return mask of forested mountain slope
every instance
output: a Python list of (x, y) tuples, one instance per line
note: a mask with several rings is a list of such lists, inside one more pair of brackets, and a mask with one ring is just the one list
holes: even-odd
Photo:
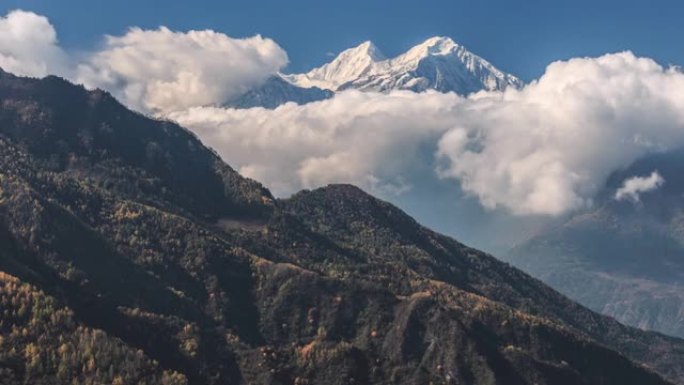
[[(425, 228), (396, 208), (346, 184), (302, 192), (287, 200), (275, 200), (264, 186), (240, 176), (184, 129), (172, 123), (151, 120), (128, 110), (103, 91), (88, 91), (57, 78), (28, 79), (0, 74), (0, 269), (3, 273), (2, 300), (13, 304), (0, 313), (0, 366), (5, 384), (50, 383), (56, 378), (87, 383), (127, 383), (254, 384), (447, 383), (490, 384), (651, 384), (684, 383), (684, 341), (632, 329), (583, 308), (516, 269)], [(92, 355), (59, 360), (62, 343), (66, 352), (82, 343), (93, 347)], [(41, 324), (21, 338), (14, 329)], [(34, 371), (35, 344), (39, 344), (40, 370)]]

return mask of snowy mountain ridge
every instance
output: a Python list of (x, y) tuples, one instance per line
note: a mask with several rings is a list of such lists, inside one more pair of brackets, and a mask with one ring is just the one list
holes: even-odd
[(295, 85), (306, 88), (315, 87), (336, 91), (352, 88), (366, 91), (387, 92), (398, 89), (410, 90), (418, 92), (433, 89), (443, 92), (453, 92), (464, 95), (483, 90), (493, 91), (522, 86), (523, 82), (517, 78), (498, 69), (488, 62), (447, 37), (433, 37), (394, 58), (387, 58), (372, 42), (367, 41), (356, 47), (343, 51), (333, 61), (303, 74), (283, 75), (283, 78)]
[(370, 41), (366, 41), (356, 47), (348, 49), (342, 52), (332, 61), (320, 67), (314, 69), (305, 74), (283, 75), (285, 79), (298, 86), (307, 88), (310, 87), (317, 87), (335, 91), (342, 85), (351, 81), (361, 78), (370, 74), (378, 64), (387, 60), (383, 53)]
[(524, 84), (521, 80), (494, 67), (491, 63), (476, 55), (447, 37), (433, 37), (393, 58), (386, 57), (373, 42), (366, 41), (355, 47), (343, 51), (332, 61), (303, 74), (274, 74), (261, 85), (225, 103), (225, 106), (240, 108), (262, 107), (271, 109), (288, 102), (302, 104), (327, 99), (334, 96), (335, 92), (351, 89), (374, 92), (389, 92), (393, 90), (406, 90), (421, 92), (432, 89), (441, 92), (453, 92), (460, 95), (466, 95), (483, 90), (490, 91), (502, 91), (509, 87), (520, 88)]

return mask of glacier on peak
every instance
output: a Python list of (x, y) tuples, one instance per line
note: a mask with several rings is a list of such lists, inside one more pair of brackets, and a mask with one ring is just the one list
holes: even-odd
[(312, 87), (317, 87), (331, 90), (335, 90), (341, 85), (369, 74), (375, 66), (375, 64), (386, 60), (384, 54), (371, 41), (367, 41), (355, 47), (345, 50), (338, 55), (334, 60), (305, 74), (284, 75), (285, 79), (298, 86), (307, 88)]
[(472, 53), (448, 37), (437, 36), (428, 39), (395, 58), (387, 58), (372, 42), (368, 41), (340, 53), (333, 61), (303, 74), (284, 75), (284, 79), (300, 87), (317, 87), (334, 91), (338, 91), (351, 88), (366, 91), (387, 92), (398, 89), (409, 90), (419, 92), (431, 89), (443, 92), (454, 92), (461, 95), (465, 95), (482, 90), (495, 91), (511, 87), (520, 88), (524, 83), (517, 78), (498, 69), (482, 58)]
[(395, 90), (408, 90), (416, 92), (431, 90), (442, 92), (453, 92), (460, 95), (466, 95), (480, 91), (502, 91), (509, 87), (520, 88), (524, 84), (521, 80), (496, 68), (489, 62), (474, 54), (448, 37), (437, 36), (428, 39), (394, 58), (387, 58), (373, 42), (366, 41), (355, 47), (344, 50), (330, 62), (303, 74), (274, 74), (261, 85), (250, 90), (246, 93), (226, 102), (225, 106), (240, 108), (262, 107), (273, 108), (288, 102), (302, 104), (332, 98), (336, 92), (351, 89), (375, 92), (389, 92)]

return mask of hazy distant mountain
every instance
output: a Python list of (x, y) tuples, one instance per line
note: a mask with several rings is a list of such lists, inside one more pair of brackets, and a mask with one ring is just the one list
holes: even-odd
[(684, 341), (631, 328), (582, 307), (517, 269), (419, 225), (399, 209), (352, 186), (338, 185), (299, 193), (287, 200), (276, 200), (262, 185), (239, 175), (188, 131), (170, 122), (152, 120), (126, 109), (104, 91), (88, 91), (58, 78), (28, 79), (0, 73), (0, 273), (0, 377), (4, 385), (77, 383), (129, 384), (417, 384), (440, 383), (492, 384), (668, 384), (655, 371), (675, 383), (684, 383)]
[(365, 42), (357, 47), (342, 52), (331, 62), (304, 74), (285, 75), (286, 79), (302, 87), (317, 87), (337, 91), (351, 88), (367, 91), (385, 92), (402, 89), (419, 92), (431, 89), (443, 92), (453, 92), (464, 95), (483, 90), (503, 90), (509, 87), (520, 87), (523, 83), (515, 77), (499, 70), (487, 61), (472, 53), (448, 37), (433, 37), (394, 58), (387, 59), (372, 42)]
[[(646, 329), (655, 330), (684, 338), (684, 173), (684, 149), (644, 158), (625, 170), (615, 173), (610, 179), (604, 192), (598, 197), (595, 209), (576, 215), (560, 226), (549, 230), (515, 248), (508, 257), (511, 262), (594, 310), (614, 317), (624, 323)], [(646, 176), (656, 172), (665, 180), (660, 188), (640, 194), (637, 199), (616, 200), (616, 192), (625, 180), (637, 176)]]
[(293, 102), (297, 104), (304, 104), (315, 101), (323, 100), (331, 97), (334, 93), (330, 90), (326, 90), (316, 87), (299, 87), (288, 82), (279, 75), (274, 75), (266, 80), (262, 85), (249, 91), (233, 100), (226, 103), (226, 106), (238, 108), (262, 107), (271, 109), (288, 102)]

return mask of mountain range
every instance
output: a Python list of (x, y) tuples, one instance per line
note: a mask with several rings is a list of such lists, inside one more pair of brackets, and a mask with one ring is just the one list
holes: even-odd
[(185, 129), (171, 122), (150, 119), (125, 108), (105, 91), (89, 91), (57, 77), (31, 79), (0, 72), (0, 304), (0, 374), (3, 384), (105, 383), (110, 384), (458, 384), (684, 384), (684, 340), (631, 328), (584, 308), (514, 267), (426, 228), (395, 207), (349, 185), (333, 185), (278, 200), (260, 183), (241, 176)]
[[(684, 156), (677, 151), (644, 159), (627, 169), (615, 174), (595, 201), (593, 208), (582, 211), (523, 242), (501, 257), (539, 278), (565, 294), (596, 311), (613, 317), (632, 326), (684, 337), (684, 279), (681, 275), (684, 251), (684, 211), (680, 199), (684, 191), (684, 182), (679, 182), (679, 171), (684, 163)], [(344, 51), (329, 63), (303, 74), (275, 75), (259, 87), (238, 98), (228, 105), (239, 108), (261, 107), (272, 108), (287, 102), (302, 104), (332, 97), (334, 93), (350, 89), (377, 92), (397, 90), (454, 92), (463, 95), (482, 90), (494, 91), (523, 86), (520, 80), (497, 69), (487, 62), (446, 37), (433, 37), (394, 58), (388, 58), (370, 41)], [(646, 195), (638, 202), (619, 202), (613, 198), (620, 183), (630, 175), (648, 174), (657, 170), (665, 173), (665, 188), (655, 193)]]
[(301, 104), (329, 98), (333, 93), (350, 89), (371, 92), (388, 92), (396, 90), (453, 92), (460, 95), (466, 95), (480, 91), (500, 91), (510, 87), (518, 88), (523, 85), (522, 81), (512, 75), (504, 73), (482, 58), (472, 53), (448, 37), (433, 37), (393, 58), (387, 58), (372, 42), (367, 41), (356, 47), (345, 50), (330, 62), (303, 74), (278, 74), (271, 77), (262, 85), (228, 102), (227, 106), (239, 108), (260, 107), (273, 108), (286, 102)]
[[(684, 337), (684, 278), (681, 273), (684, 269), (684, 209), (680, 200), (684, 192), (684, 181), (680, 181), (679, 172), (684, 161), (681, 150), (648, 157), (613, 175), (591, 209), (581, 211), (516, 246), (502, 257), (588, 307), (632, 326)], [(303, 74), (281, 75), (279, 82), (289, 82), (295, 95), (306, 89), (313, 98), (290, 99), (301, 104), (331, 97), (333, 93), (351, 89), (376, 92), (397, 90), (453, 92), (464, 95), (483, 90), (500, 91), (510, 87), (519, 88), (524, 84), (518, 79), (501, 71), (447, 37), (433, 37), (394, 58), (388, 58), (370, 41), (344, 51), (329, 63)], [(647, 194), (637, 202), (617, 201), (614, 196), (621, 183), (630, 176), (647, 175), (655, 171), (662, 173), (666, 185), (656, 193)], [(267, 103), (270, 108), (289, 99), (280, 97), (277, 103)]]
[[(684, 206), (681, 199), (684, 194), (684, 179), (681, 172), (684, 161), (683, 149), (648, 156), (613, 174), (609, 179), (603, 192), (598, 195), (594, 208), (576, 214), (562, 223), (538, 234), (514, 248), (505, 258), (509, 261), (594, 310), (611, 316), (629, 325), (684, 337), (684, 237)], [(663, 185), (653, 191), (645, 192), (627, 200), (617, 200), (617, 192), (625, 180), (634, 177), (644, 177), (656, 173), (663, 179)]]

